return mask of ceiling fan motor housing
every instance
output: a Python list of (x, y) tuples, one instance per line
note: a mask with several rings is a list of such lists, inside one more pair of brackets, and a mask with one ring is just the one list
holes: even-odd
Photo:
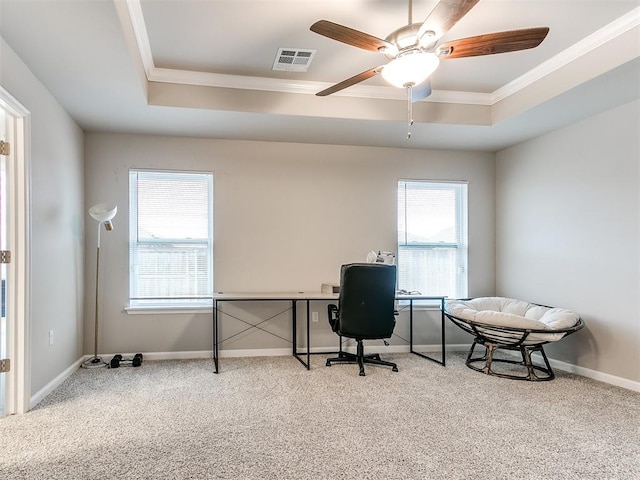
[(386, 41), (397, 46), (398, 52), (384, 51), (383, 52), (388, 58), (392, 59), (397, 57), (408, 51), (419, 49), (424, 51), (432, 48), (435, 44), (435, 33), (431, 31), (427, 31), (419, 40), (417, 35), (422, 23), (414, 23), (400, 28), (394, 31), (386, 37)]

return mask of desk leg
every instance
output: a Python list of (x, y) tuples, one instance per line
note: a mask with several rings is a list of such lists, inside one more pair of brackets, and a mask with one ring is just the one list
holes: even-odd
[(441, 298), (441, 326), (442, 356), (442, 364), (444, 367), (446, 362), (445, 349), (445, 317), (444, 313), (445, 307), (445, 300)]
[(296, 300), (292, 300), (292, 352), (293, 356), (297, 358), (297, 320), (296, 309), (297, 311), (296, 304)]
[(214, 300), (213, 307), (213, 351), (214, 369), (214, 373), (219, 374), (218, 347), (218, 308), (217, 304), (218, 304), (217, 300)]
[[(299, 355), (297, 344), (297, 330), (296, 326), (297, 322), (297, 301), (292, 299), (292, 319), (293, 325), (292, 332), (293, 336), (292, 340), (293, 348), (293, 356), (303, 365), (309, 370), (310, 368), (310, 363), (309, 350), (307, 347), (307, 362), (305, 363), (303, 359)], [(307, 305), (306, 307), (307, 313), (307, 346), (309, 339), (309, 300), (306, 301)]]
[(307, 370), (310, 370), (310, 302), (307, 298), (306, 303), (306, 331), (307, 359)]
[(409, 299), (410, 307), (409, 314), (410, 330), (410, 353), (415, 353), (413, 349), (413, 299)]
[(441, 360), (434, 358), (419, 352), (413, 351), (413, 301), (409, 299), (410, 305), (410, 352), (426, 359), (430, 360), (443, 366), (445, 366), (445, 333), (444, 310), (444, 298), (441, 301), (441, 343), (442, 355)]

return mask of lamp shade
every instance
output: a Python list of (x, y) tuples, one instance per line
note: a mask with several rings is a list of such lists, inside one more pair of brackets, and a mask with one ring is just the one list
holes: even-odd
[(114, 218), (117, 212), (117, 206), (105, 203), (101, 203), (91, 207), (89, 210), (89, 213), (91, 217), (100, 222), (108, 222)]
[(386, 81), (397, 87), (401, 88), (418, 85), (427, 79), (435, 70), (439, 64), (439, 58), (434, 53), (418, 52), (404, 54), (393, 60), (383, 67), (381, 74)]

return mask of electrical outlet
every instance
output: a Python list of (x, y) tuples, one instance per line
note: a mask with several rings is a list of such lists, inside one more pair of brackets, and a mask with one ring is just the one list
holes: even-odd
[(55, 331), (51, 330), (49, 332), (49, 346), (52, 346), (54, 342), (54, 332)]
[(318, 312), (312, 312), (312, 322), (316, 322), (317, 324), (318, 320)]

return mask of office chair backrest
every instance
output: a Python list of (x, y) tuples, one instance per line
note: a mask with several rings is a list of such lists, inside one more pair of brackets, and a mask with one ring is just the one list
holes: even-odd
[(338, 333), (344, 336), (363, 339), (377, 339), (388, 338), (392, 335), (395, 324), (395, 318), (396, 266), (386, 264), (355, 263), (342, 266), (341, 271), (339, 302), (339, 323)]

